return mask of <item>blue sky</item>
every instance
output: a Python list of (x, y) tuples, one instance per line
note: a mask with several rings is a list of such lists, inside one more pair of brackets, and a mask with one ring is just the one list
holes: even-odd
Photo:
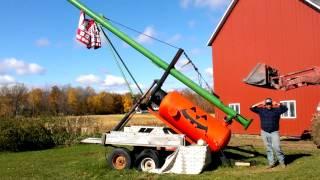
[[(65, 0), (45, 0), (41, 1), (35, 0), (24, 1), (18, 0), (2, 1), (0, 8), (3, 15), (3, 23), (0, 32), (2, 42), (0, 46), (0, 85), (16, 83), (23, 83), (30, 87), (46, 87), (54, 85), (91, 86), (99, 91), (103, 90), (117, 92), (123, 92), (128, 90), (114, 61), (111, 53), (106, 45), (97, 50), (87, 50), (85, 46), (75, 41), (75, 34), (79, 17), (79, 11)], [(163, 0), (159, 1), (141, 0), (80, 0), (86, 5), (96, 12), (101, 13), (105, 16), (138, 30), (185, 49), (199, 69), (209, 82), (212, 82), (212, 75), (210, 69), (212, 65), (211, 49), (205, 45), (227, 7), (229, 0)], [(155, 66), (147, 59), (113, 35), (106, 31), (139, 83), (146, 89), (154, 80), (160, 77), (163, 71)], [(167, 62), (171, 60), (177, 50), (164, 45), (117, 26), (123, 31)], [(165, 89), (184, 88), (183, 84), (170, 77), (165, 85)], [(181, 70), (194, 80), (196, 75), (189, 66)], [(183, 64), (184, 59), (180, 59), (179, 65)]]

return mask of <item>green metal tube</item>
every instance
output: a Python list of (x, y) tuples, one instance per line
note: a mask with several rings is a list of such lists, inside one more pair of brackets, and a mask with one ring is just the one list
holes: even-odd
[[(131, 38), (116, 28), (104, 18), (91, 10), (77, 0), (67, 0), (72, 4), (81, 10), (87, 15), (94, 19), (98, 23), (108, 30), (131, 46), (152, 61), (154, 64), (163, 69), (166, 70), (168, 66), (168, 64), (157, 56), (148, 50)], [(207, 100), (225, 113), (230, 117), (231, 117), (237, 121), (242, 125), (243, 125), (245, 129), (249, 127), (251, 121), (242, 116), (229, 107), (224, 105), (218, 98), (206, 90), (201, 87), (176, 69), (171, 69), (170, 74), (190, 88), (205, 99)]]

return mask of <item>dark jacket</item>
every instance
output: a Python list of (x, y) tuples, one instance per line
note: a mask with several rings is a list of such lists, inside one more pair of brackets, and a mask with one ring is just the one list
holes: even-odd
[(279, 130), (279, 122), (281, 114), (286, 112), (288, 109), (286, 106), (280, 105), (280, 107), (273, 108), (269, 109), (260, 107), (251, 107), (250, 110), (260, 115), (261, 127), (262, 130), (270, 133)]

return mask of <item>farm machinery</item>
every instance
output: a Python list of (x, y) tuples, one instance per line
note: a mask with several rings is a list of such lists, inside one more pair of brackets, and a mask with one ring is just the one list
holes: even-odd
[(280, 74), (279, 70), (276, 69), (268, 65), (262, 63), (258, 63), (244, 80), (244, 82), (250, 85), (258, 86), (258, 87), (274, 89), (281, 90), (285, 90), (285, 91), (305, 86), (316, 85), (320, 85), (320, 67), (315, 66), (313, 67), (298, 71), (281, 75)]
[[(252, 121), (239, 114), (234, 110), (224, 104), (216, 94), (203, 88), (175, 68), (175, 65), (185, 50), (179, 49), (175, 56), (169, 64), (115, 27), (110, 21), (103, 16), (97, 14), (77, 0), (67, 0), (72, 4), (94, 20), (98, 24), (109, 31), (135, 49), (164, 71), (164, 73), (160, 79), (154, 81), (149, 89), (136, 102), (131, 109), (115, 127), (110, 132), (104, 133), (101, 141), (103, 145), (115, 147), (108, 159), (110, 165), (114, 168), (119, 170), (129, 168), (135, 165), (141, 170), (146, 171), (161, 167), (168, 156), (178, 149), (185, 151), (184, 156), (179, 159), (195, 159), (189, 164), (189, 168), (193, 169), (197, 162), (204, 160), (207, 156), (201, 158), (197, 156), (203, 152), (216, 153), (222, 151), (229, 141), (232, 133), (228, 127), (234, 119), (246, 129), (247, 129)], [(189, 100), (178, 92), (167, 92), (162, 89), (163, 84), (170, 74), (227, 115), (223, 120), (214, 117), (195, 105)], [(165, 123), (168, 128), (144, 126), (125, 127), (125, 126), (138, 109), (146, 109), (158, 119)], [(156, 104), (159, 108), (157, 112), (151, 104)], [(200, 144), (199, 149), (193, 150), (195, 144)], [(175, 158), (180, 158), (179, 153)], [(132, 147), (130, 151), (126, 147)]]
[[(251, 85), (262, 88), (266, 88), (271, 89), (287, 91), (307, 86), (313, 86), (320, 85), (320, 67), (316, 66), (293, 72), (285, 74), (280, 74), (279, 70), (266, 64), (258, 63), (251, 71), (248, 75), (243, 81), (248, 84)], [(319, 100), (312, 122), (311, 135), (315, 144), (316, 144), (319, 149), (320, 147), (320, 100)]]

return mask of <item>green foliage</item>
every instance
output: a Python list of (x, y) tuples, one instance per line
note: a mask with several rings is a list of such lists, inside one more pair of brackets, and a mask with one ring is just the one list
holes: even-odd
[(55, 145), (52, 137), (52, 133), (47, 129), (46, 129), (42, 123), (37, 121), (26, 119), (2, 119), (0, 125), (0, 150), (13, 151), (17, 151), (36, 150), (50, 148)]
[[(97, 125), (92, 123), (91, 119), (80, 117), (73, 118), (71, 117), (68, 118), (64, 117), (53, 117), (31, 118), (26, 118), (20, 117), (18, 118), (4, 118), (0, 119), (0, 151), (17, 151), (38, 150), (50, 148), (60, 145), (69, 145), (77, 143), (83, 138), (87, 136), (93, 136), (98, 134)], [(81, 130), (85, 127), (86, 131)], [(92, 129), (89, 131), (86, 129)]]

